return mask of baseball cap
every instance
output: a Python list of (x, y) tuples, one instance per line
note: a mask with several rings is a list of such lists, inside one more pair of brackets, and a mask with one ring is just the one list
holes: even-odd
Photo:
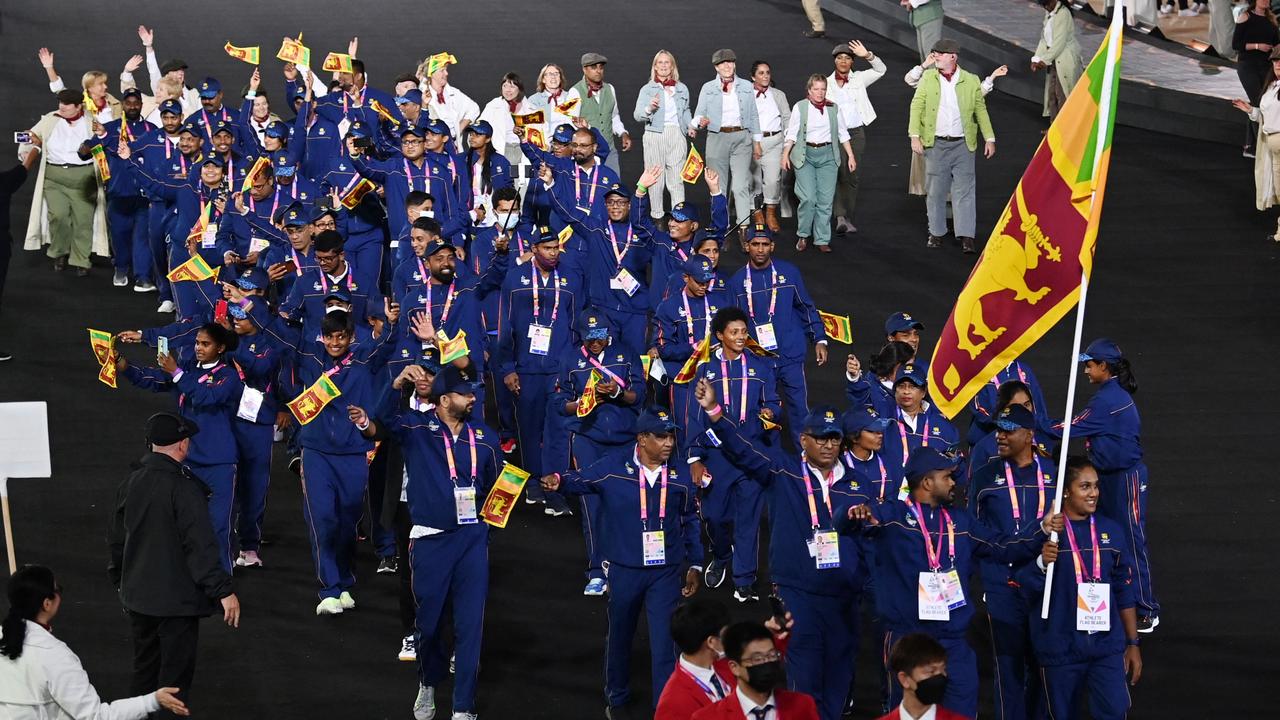
[(672, 207), (670, 213), (671, 219), (680, 222), (695, 221), (700, 221), (700, 211), (696, 204), (689, 202), (681, 202)]
[(898, 332), (903, 332), (911, 329), (924, 330), (924, 325), (920, 322), (914, 319), (910, 314), (903, 312), (895, 312), (886, 319), (885, 324), (885, 329), (886, 335), (891, 335)]
[(215, 78), (207, 77), (198, 85), (199, 97), (206, 99), (213, 98), (222, 90), (220, 82)]
[(818, 438), (840, 437), (843, 435), (842, 426), (839, 415), (833, 407), (824, 405), (812, 409), (805, 418), (802, 425), (802, 433)]
[(711, 281), (715, 276), (715, 270), (708, 258), (702, 255), (693, 255), (686, 260), (682, 265), (682, 271), (696, 282), (701, 283), (706, 283)]
[(887, 430), (894, 420), (880, 416), (874, 409), (867, 407), (845, 413), (842, 424), (844, 435), (853, 436), (864, 430), (883, 433)]
[(635, 429), (636, 433), (649, 433), (657, 435), (665, 435), (674, 433), (676, 425), (670, 414), (665, 409), (650, 407), (644, 410), (636, 419)]
[(1078, 359), (1081, 363), (1090, 360), (1104, 363), (1116, 361), (1123, 358), (1123, 352), (1115, 342), (1106, 338), (1098, 338), (1089, 344), (1084, 353), (1080, 354)]
[(437, 373), (432, 383), (430, 394), (436, 397), (449, 393), (462, 394), (475, 394), (477, 385), (472, 376), (465, 370), (454, 365), (450, 364)]
[(930, 447), (922, 446), (911, 453), (904, 469), (904, 474), (908, 481), (914, 481), (935, 470), (954, 469), (959, 463), (959, 459), (951, 456), (945, 455)]
[(1021, 429), (1034, 429), (1036, 425), (1035, 415), (1025, 407), (1014, 403), (1001, 411), (995, 422), (997, 427), (1006, 431), (1015, 431)]
[(901, 366), (895, 377), (894, 384), (895, 388), (900, 383), (904, 381), (909, 381), (921, 388), (927, 387), (927, 379), (924, 374), (923, 368), (919, 368), (913, 363), (907, 363)]
[(607, 317), (603, 313), (593, 310), (586, 310), (579, 317), (577, 327), (579, 333), (583, 340), (594, 340), (607, 339), (612, 329)]

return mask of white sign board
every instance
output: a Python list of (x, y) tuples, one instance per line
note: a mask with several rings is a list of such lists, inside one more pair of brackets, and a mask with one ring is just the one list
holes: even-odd
[(46, 402), (13, 402), (0, 404), (0, 478), (45, 478), (51, 476), (51, 465), (48, 434), (47, 407)]

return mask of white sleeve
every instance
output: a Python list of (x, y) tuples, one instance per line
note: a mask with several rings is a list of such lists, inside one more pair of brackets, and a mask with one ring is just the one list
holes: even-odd
[(464, 101), (460, 120), (463, 119), (473, 122), (479, 117), (480, 112), (480, 108), (478, 104), (466, 94), (459, 91), (460, 98)]
[(144, 720), (151, 713), (160, 709), (154, 693), (119, 700), (114, 703), (103, 703), (91, 684), (77, 657), (65, 645), (44, 666), (48, 689), (55, 702), (68, 716), (80, 720)]
[[(849, 142), (850, 137), (848, 132), (851, 126), (848, 118), (845, 112), (838, 106), (836, 106), (837, 118), (837, 129), (838, 137), (832, 140), (841, 143)], [(851, 127), (857, 127), (862, 124), (858, 119), (858, 124)]]
[(56, 80), (49, 83), (50, 92), (55, 94), (60, 92), (65, 89), (65, 85), (60, 75), (54, 79)]
[(988, 76), (981, 81), (981, 88), (982, 94), (985, 96), (991, 93), (994, 89), (994, 79), (992, 76)]
[(128, 90), (137, 87), (136, 81), (132, 73), (127, 71), (125, 71), (120, 74), (119, 81), (120, 79), (121, 94)]
[(617, 94), (615, 87), (614, 94), (615, 100), (612, 115), (612, 132), (615, 137), (620, 137), (628, 133), (618, 111)]
[(785, 141), (795, 143), (797, 139), (800, 123), (800, 112), (806, 112), (806, 109), (801, 107), (799, 102), (793, 109), (786, 130)]
[(908, 86), (913, 88), (917, 87), (922, 77), (924, 70), (923, 66), (919, 65), (916, 65), (908, 71), (904, 77), (904, 81)]
[(152, 94), (158, 96), (159, 94), (159, 82), (162, 77), (156, 55), (153, 48), (147, 48), (145, 53), (146, 57), (146, 64), (150, 79)]

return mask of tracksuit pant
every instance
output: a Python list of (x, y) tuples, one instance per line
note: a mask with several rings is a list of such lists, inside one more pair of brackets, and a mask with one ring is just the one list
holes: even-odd
[(135, 282), (152, 279), (153, 263), (149, 241), (149, 202), (144, 196), (136, 196), (107, 198), (107, 217), (113, 255), (113, 262), (115, 271), (132, 272)]
[(649, 636), (651, 659), (652, 698), (655, 707), (663, 689), (675, 666), (675, 650), (670, 633), (670, 619), (681, 597), (682, 579), (681, 566), (677, 564), (652, 567), (629, 567), (613, 563), (609, 569), (608, 634), (606, 642), (606, 699), (609, 706), (626, 705), (630, 698), (630, 658), (633, 638), (642, 609), (645, 613)]
[(230, 533), (237, 478), (236, 465), (232, 463), (205, 465), (188, 462), (187, 467), (211, 490), (208, 505), (209, 514), (215, 535), (219, 542), (220, 558), (227, 573), (232, 573), (232, 565)]
[(774, 358), (774, 370), (778, 385), (779, 395), (782, 400), (787, 419), (788, 427), (794, 446), (799, 448), (799, 436), (804, 419), (808, 413), (806, 378), (804, 374), (804, 356), (796, 359)]
[(718, 562), (731, 562), (734, 587), (755, 585), (758, 565), (759, 530), (764, 500), (761, 484), (747, 478), (717, 450), (707, 450), (704, 463), (712, 477), (711, 485), (702, 500), (701, 509), (710, 539), (713, 558)]
[(1099, 472), (1100, 489), (1099, 512), (1119, 524), (1124, 534), (1124, 543), (1134, 561), (1134, 583), (1137, 615), (1142, 616), (1159, 616), (1160, 606), (1154, 595), (1145, 528), (1145, 521), (1147, 513), (1147, 487), (1148, 481), (1147, 466), (1140, 462), (1132, 467), (1122, 471)]
[(986, 588), (985, 598), (995, 659), (994, 717), (998, 720), (1024, 720), (1039, 716), (1035, 709), (1041, 695), (1038, 670), (1031, 647), (1029, 635), (1029, 606), (1017, 589), (1005, 585)]
[[(603, 555), (600, 543), (601, 513), (601, 500), (599, 494), (590, 493), (581, 495), (581, 522), (588, 555), (588, 570), (586, 575), (588, 580), (605, 578), (604, 563), (607, 559)], [(572, 442), (573, 459), (576, 467), (580, 469), (585, 468), (603, 456), (624, 446), (626, 442), (615, 445), (599, 443), (581, 435), (574, 435)]]
[(485, 604), (489, 577), (487, 525), (481, 524), (412, 539), (409, 544), (413, 593), (416, 606), (416, 640), (420, 684), (430, 687), (437, 687), (448, 675), (449, 659), (439, 639), (440, 620), (446, 606), (451, 604), (454, 622), (455, 673), (452, 711), (474, 713)]
[(240, 551), (256, 551), (260, 548), (262, 522), (265, 513), (267, 494), (270, 482), (271, 462), (274, 430), (273, 425), (254, 423), (238, 419), (232, 425), (238, 453), (236, 505), (239, 511), (238, 532)]
[(368, 475), (368, 465), (365, 453), (331, 454), (308, 447), (302, 450), (302, 476), (304, 512), (309, 528), (313, 558), (320, 587), (319, 598), (337, 597), (354, 586), (352, 563), (357, 538), (357, 525), (362, 511), (364, 491)]
[(1095, 720), (1121, 720), (1125, 718), (1131, 702), (1121, 653), (1087, 662), (1040, 668), (1049, 720), (1074, 720), (1077, 716), (1077, 700), (1087, 686), (1089, 693), (1089, 716)]
[(794, 622), (785, 657), (788, 676), (795, 690), (809, 694), (815, 699), (821, 720), (840, 720), (850, 689), (853, 685), (859, 642), (859, 594), (836, 596), (819, 595), (792, 586), (778, 585), (776, 589), (792, 615)]

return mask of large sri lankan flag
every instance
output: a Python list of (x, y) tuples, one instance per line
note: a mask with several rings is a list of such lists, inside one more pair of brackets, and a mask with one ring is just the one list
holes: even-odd
[(1075, 86), (1024, 173), (963, 289), (936, 345), (929, 371), (930, 395), (944, 415), (953, 418), (992, 377), (1031, 346), (1078, 302), (1082, 282), (1091, 272), (1109, 162), (1120, 73), (1122, 23), (1118, 13), (1098, 51)]

